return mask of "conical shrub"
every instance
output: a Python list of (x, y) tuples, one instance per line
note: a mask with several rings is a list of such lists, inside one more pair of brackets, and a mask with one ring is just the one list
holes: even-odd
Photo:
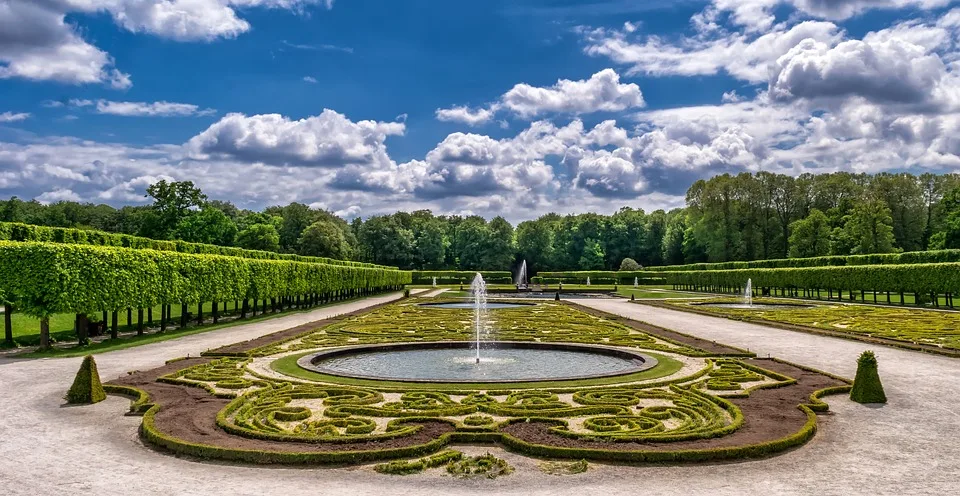
[(858, 366), (853, 386), (851, 390), (850, 399), (859, 403), (886, 403), (887, 400), (878, 373), (878, 364), (875, 355), (872, 351), (864, 351), (858, 359)]
[(67, 394), (66, 399), (69, 404), (91, 404), (106, 400), (106, 394), (102, 386), (96, 364), (94, 360), (93, 356), (87, 355), (84, 359), (72, 385)]

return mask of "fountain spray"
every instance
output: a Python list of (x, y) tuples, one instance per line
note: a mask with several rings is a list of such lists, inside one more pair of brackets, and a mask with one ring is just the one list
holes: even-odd
[(476, 363), (480, 364), (480, 345), (481, 333), (483, 332), (486, 319), (486, 302), (487, 298), (486, 285), (480, 273), (477, 273), (471, 284), (471, 290), (474, 301), (474, 323), (476, 338)]

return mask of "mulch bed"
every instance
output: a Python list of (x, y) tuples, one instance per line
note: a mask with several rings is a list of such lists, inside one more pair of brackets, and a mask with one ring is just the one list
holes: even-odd
[[(212, 361), (216, 357), (198, 357), (175, 361), (148, 371), (136, 371), (108, 383), (139, 388), (150, 394), (151, 401), (162, 406), (155, 418), (155, 425), (161, 432), (189, 442), (241, 449), (299, 452), (359, 451), (420, 445), (455, 429), (445, 422), (422, 422), (423, 428), (413, 435), (388, 440), (351, 443), (316, 443), (257, 440), (229, 434), (216, 426), (216, 416), (231, 400), (214, 397), (202, 388), (156, 382), (157, 378), (186, 368)], [(515, 423), (502, 430), (526, 442), (565, 447), (668, 451), (739, 446), (783, 438), (798, 431), (806, 421), (806, 415), (797, 408), (799, 404), (808, 402), (811, 393), (819, 389), (846, 384), (819, 373), (769, 359), (750, 359), (754, 365), (797, 379), (797, 384), (780, 388), (755, 390), (749, 397), (732, 399), (741, 409), (745, 419), (744, 426), (732, 434), (719, 438), (666, 443), (611, 442), (571, 439), (551, 433), (548, 425), (540, 423)], [(244, 342), (221, 347), (208, 353), (241, 353), (290, 338), (354, 315), (367, 312), (368, 308), (334, 318), (313, 322)], [(663, 336), (685, 344), (720, 354), (742, 352), (716, 343), (574, 305), (590, 314), (617, 321), (651, 334)]]
[(674, 331), (636, 320), (611, 314), (567, 301), (565, 303), (583, 312), (593, 316), (616, 322), (651, 335), (664, 338), (706, 351), (713, 354), (722, 355), (741, 355), (748, 352), (743, 350), (708, 340)]

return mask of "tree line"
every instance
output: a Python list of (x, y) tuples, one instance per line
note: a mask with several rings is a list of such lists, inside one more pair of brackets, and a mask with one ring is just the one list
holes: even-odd
[(875, 175), (844, 173), (790, 176), (763, 172), (720, 175), (695, 182), (687, 191), (685, 208), (649, 211), (625, 207), (610, 216), (590, 213), (571, 215), (548, 214), (513, 226), (501, 216), (488, 220), (478, 216), (434, 215), (429, 209), (354, 219), (349, 223), (330, 212), (297, 203), (256, 211), (240, 209), (228, 201), (210, 200), (191, 182), (157, 182), (146, 189), (151, 205), (121, 207), (62, 201), (47, 205), (15, 198), (0, 202), (0, 220), (50, 226), (87, 228), (150, 237), (359, 261), (419, 270), (507, 270), (526, 259), (531, 272), (546, 270), (610, 270), (690, 263), (897, 252), (960, 247), (960, 175), (885, 173)]

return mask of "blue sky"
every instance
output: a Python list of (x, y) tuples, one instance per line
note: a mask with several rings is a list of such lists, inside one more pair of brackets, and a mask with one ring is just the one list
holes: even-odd
[(872, 0), (554, 1), (190, 0), (0, 0), (0, 196), (129, 204), (142, 203), (144, 187), (157, 179), (193, 180), (211, 196), (250, 208), (299, 201), (351, 216), (428, 207), (441, 213), (472, 213), (521, 220), (548, 212), (613, 211), (624, 205), (650, 209), (680, 206), (689, 181), (719, 173), (764, 170), (794, 174), (831, 171), (952, 170), (960, 166), (960, 81), (957, 74), (960, 13), (951, 0)]

